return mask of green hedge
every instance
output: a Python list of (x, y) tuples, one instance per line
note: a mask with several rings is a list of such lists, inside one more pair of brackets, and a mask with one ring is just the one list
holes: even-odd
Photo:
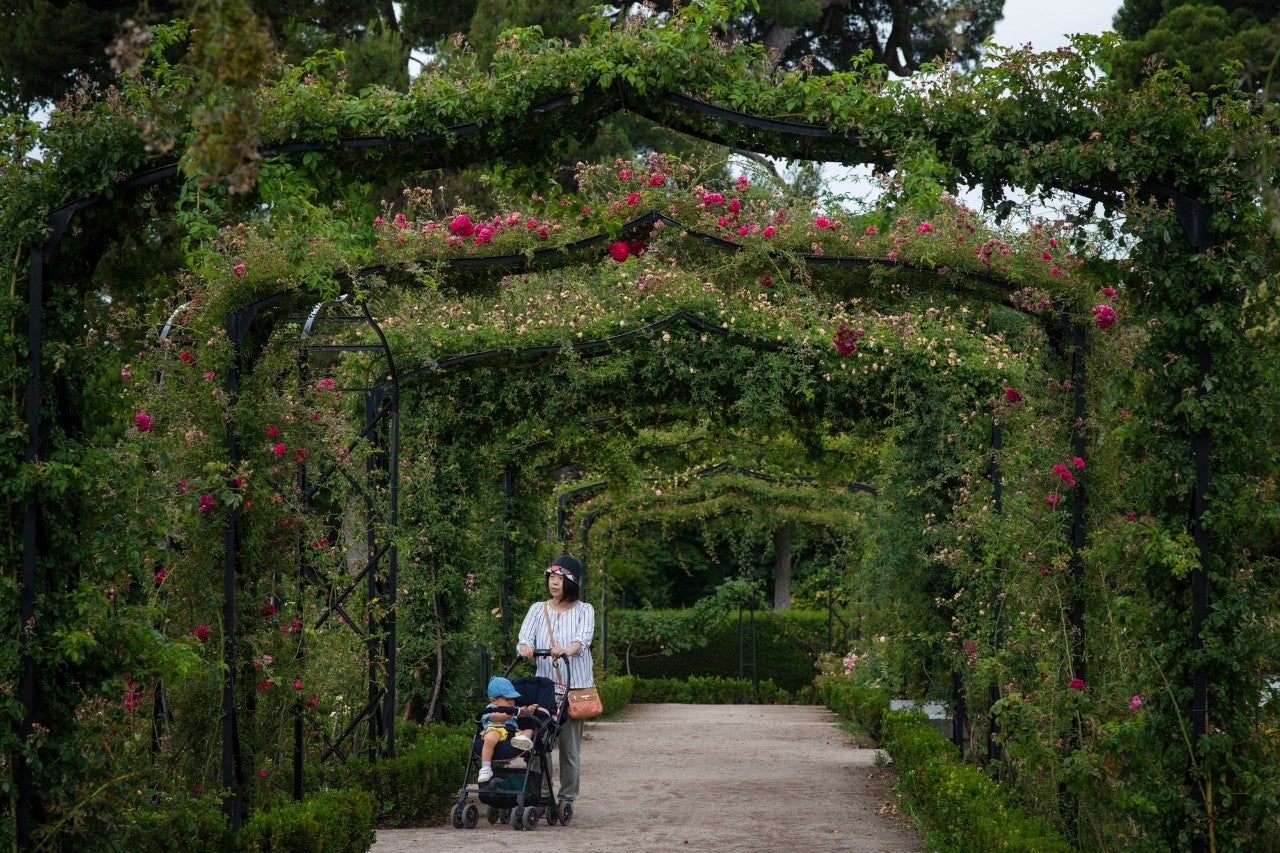
[[(769, 679), (783, 689), (793, 693), (809, 686), (817, 672), (817, 658), (826, 648), (827, 617), (825, 612), (758, 610), (755, 615), (756, 675)], [(684, 679), (693, 676), (717, 676), (736, 679), (739, 675), (739, 629), (736, 615), (726, 615), (723, 620), (708, 626), (707, 645), (669, 655), (661, 654), (657, 643), (632, 645), (629, 674), (646, 679)], [(610, 648), (611, 659), (625, 660), (626, 648)], [(626, 611), (611, 615), (611, 619), (626, 620)], [(750, 643), (749, 631), (743, 641)], [(744, 632), (748, 624), (744, 615)]]
[(322, 791), (299, 802), (291, 802), (267, 811), (255, 813), (244, 825), (237, 836), (236, 847), (237, 851), (277, 851), (293, 853), (361, 853), (370, 849), (376, 840), (374, 825), (375, 799), (368, 791), (357, 789)]
[(748, 680), (723, 678), (715, 676), (704, 677), (645, 679), (636, 679), (632, 698), (633, 702), (654, 703), (732, 704), (792, 704), (793, 696), (767, 679), (758, 683), (758, 693), (754, 692), (752, 682)]
[(910, 798), (926, 830), (931, 848), (964, 853), (983, 853), (994, 850), (1033, 853), (1070, 853), (1073, 849), (1050, 824), (1041, 819), (1027, 816), (1008, 791), (973, 765), (962, 761), (955, 746), (933, 727), (922, 713), (909, 711), (890, 711), (883, 715), (884, 745), (892, 757), (900, 779), (900, 787)]
[(601, 697), (604, 708), (603, 716), (608, 717), (620, 713), (631, 702), (637, 679), (631, 676), (613, 676), (597, 680), (596, 685)]
[(220, 797), (216, 793), (199, 796), (175, 795), (156, 803), (156, 808), (145, 810), (131, 810), (119, 816), (117, 824), (121, 832), (120, 850), (172, 851), (179, 853), (195, 850), (231, 850), (233, 837), (227, 822)]
[(362, 786), (374, 793), (381, 810), (381, 823), (390, 826), (437, 824), (445, 818), (448, 805), (455, 800), (459, 789), (464, 784), (463, 776), (473, 737), (472, 728), (462, 727), (436, 727), (393, 759), (385, 759), (372, 764), (362, 759), (363, 773)]
[(882, 740), (882, 721), (890, 706), (889, 696), (885, 690), (856, 684), (845, 678), (821, 676), (814, 680), (820, 702), (844, 718), (855, 723), (874, 739)]

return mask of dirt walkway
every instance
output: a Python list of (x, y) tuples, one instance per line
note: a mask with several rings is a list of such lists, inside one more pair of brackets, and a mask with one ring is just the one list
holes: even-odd
[(907, 853), (923, 848), (913, 824), (890, 808), (891, 773), (874, 767), (874, 750), (855, 748), (833, 714), (822, 707), (633, 704), (620, 719), (588, 723), (583, 745), (582, 791), (569, 827), (539, 823), (533, 831), (517, 831), (501, 823), (489, 825), (482, 805), (479, 825), (473, 829), (439, 827), (380, 831), (373, 852), (446, 851), (453, 853), (488, 853), (513, 848), (525, 853), (594, 853), (667, 851), (841, 851)]

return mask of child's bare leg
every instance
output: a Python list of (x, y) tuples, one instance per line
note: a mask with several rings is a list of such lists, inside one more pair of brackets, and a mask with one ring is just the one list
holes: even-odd
[(490, 763), (497, 744), (500, 738), (500, 732), (488, 730), (484, 732), (482, 740), (481, 759), (482, 763)]

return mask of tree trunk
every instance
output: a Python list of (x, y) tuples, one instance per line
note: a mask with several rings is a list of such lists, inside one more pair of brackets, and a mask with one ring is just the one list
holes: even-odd
[(786, 610), (790, 609), (792, 560), (791, 556), (791, 532), (789, 526), (781, 526), (774, 531), (775, 573), (774, 610)]

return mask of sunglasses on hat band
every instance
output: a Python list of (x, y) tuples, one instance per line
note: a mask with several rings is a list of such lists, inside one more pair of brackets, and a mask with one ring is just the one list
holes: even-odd
[(557, 565), (553, 565), (546, 570), (546, 575), (556, 574), (572, 582), (576, 583), (578, 578), (569, 570)]

